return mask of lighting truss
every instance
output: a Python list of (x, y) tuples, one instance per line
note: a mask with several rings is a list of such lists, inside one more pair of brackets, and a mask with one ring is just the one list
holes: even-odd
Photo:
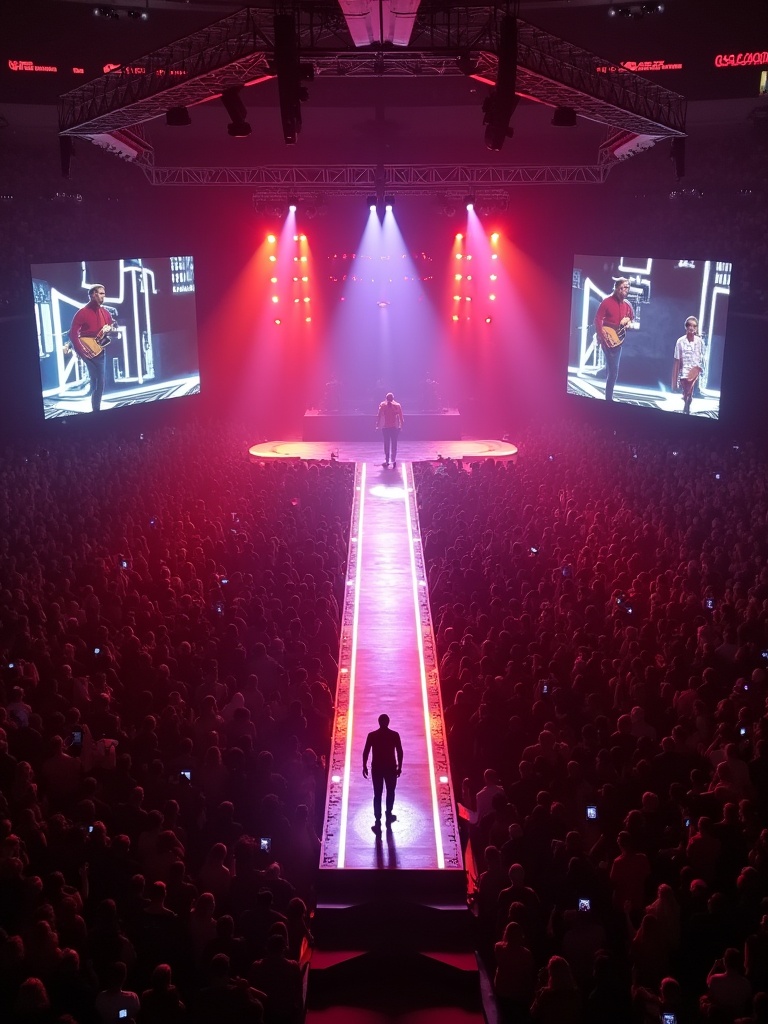
[[(89, 136), (129, 127), (165, 114), (169, 106), (191, 106), (219, 94), (227, 88), (273, 77), (274, 34), (273, 29), (274, 8), (249, 7), (152, 53), (125, 68), (121, 67), (62, 96), (59, 106), (59, 133)], [(312, 61), (317, 73), (351, 76), (408, 76), (420, 74), (461, 74), (468, 65), (474, 77), (495, 83), (499, 29), (505, 6), (419, 8), (409, 49), (359, 51), (353, 45), (339, 4), (319, 0), (293, 7), (302, 61)], [(685, 102), (684, 98), (518, 19), (518, 93), (553, 106), (571, 106), (576, 114), (624, 130), (659, 138), (685, 135)]]
[(369, 195), (382, 185), (388, 193), (400, 195), (450, 195), (454, 189), (464, 197), (469, 189), (474, 190), (477, 199), (506, 197), (503, 187), (525, 184), (602, 184), (616, 161), (604, 159), (595, 165), (531, 166), (464, 165), (386, 165), (383, 180), (380, 166), (373, 165), (218, 167), (161, 167), (143, 164), (144, 174), (153, 185), (236, 186), (259, 187), (258, 198), (267, 201), (286, 198), (289, 192), (302, 199), (315, 198), (320, 190), (324, 196), (346, 196)]
[(191, 106), (216, 96), (228, 87), (246, 84), (256, 78), (273, 76), (269, 69), (269, 56), (273, 48), (270, 12), (247, 8), (110, 72), (63, 95), (59, 102), (59, 134), (90, 135), (135, 125), (161, 115), (171, 106)]

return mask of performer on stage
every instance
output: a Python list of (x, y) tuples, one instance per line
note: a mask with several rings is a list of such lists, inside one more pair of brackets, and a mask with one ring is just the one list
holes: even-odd
[(685, 334), (678, 339), (675, 346), (673, 367), (672, 384), (673, 391), (682, 390), (683, 401), (684, 405), (683, 410), (684, 414), (690, 414), (692, 399), (696, 381), (704, 366), (704, 354), (702, 337), (698, 334), (698, 320), (693, 316), (689, 316), (685, 322)]
[(96, 283), (88, 291), (90, 302), (75, 313), (69, 333), (69, 338), (77, 354), (85, 361), (90, 376), (92, 412), (99, 411), (105, 383), (106, 357), (103, 348), (106, 337), (113, 328), (114, 324), (111, 314), (104, 306), (105, 296), (105, 286)]
[(625, 331), (634, 319), (633, 307), (625, 300), (629, 290), (629, 280), (621, 276), (615, 283), (613, 293), (602, 301), (598, 308), (595, 320), (596, 333), (605, 354), (607, 369), (605, 396), (606, 401), (613, 401), (614, 388), (617, 381)]
[(381, 832), (381, 810), (383, 788), (386, 784), (386, 825), (388, 830), (392, 822), (397, 820), (393, 810), (397, 780), (401, 775), (403, 759), (403, 751), (400, 737), (398, 733), (389, 729), (390, 717), (384, 713), (378, 717), (379, 729), (368, 734), (363, 753), (363, 777), (368, 778), (368, 759), (371, 754), (371, 769), (374, 792), (373, 805), (375, 821), (371, 831), (378, 834)]
[(385, 469), (389, 465), (391, 456), (391, 466), (395, 469), (399, 433), (403, 423), (402, 406), (394, 400), (394, 396), (391, 392), (386, 394), (386, 400), (379, 405), (376, 423), (376, 429), (382, 428), (385, 459), (382, 465)]

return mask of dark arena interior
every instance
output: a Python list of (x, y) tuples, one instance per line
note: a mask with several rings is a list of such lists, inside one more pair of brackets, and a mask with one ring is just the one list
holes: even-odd
[(225, 0), (11, 0), (2, 11), (0, 78), (0, 477), (0, 1020), (14, 1024), (386, 1024), (768, 1024), (768, 499), (764, 385), (768, 372), (768, 16), (763, 0), (605, 3), (601, 0), (288, 0), (243, 7)]

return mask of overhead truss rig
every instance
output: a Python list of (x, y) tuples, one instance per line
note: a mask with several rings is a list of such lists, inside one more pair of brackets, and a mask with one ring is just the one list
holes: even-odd
[[(82, 136), (131, 158), (125, 148), (111, 146), (112, 136), (131, 133), (143, 136), (141, 126), (175, 107), (190, 106), (212, 99), (231, 87), (250, 85), (275, 77), (274, 7), (248, 7), (153, 52), (125, 67), (118, 68), (62, 96), (59, 103), (59, 131), (62, 136)], [(494, 86), (498, 64), (499, 25), (507, 9), (502, 5), (419, 8), (408, 47), (357, 49), (353, 44), (340, 6), (327, 0), (294, 4), (292, 10), (302, 63), (311, 63), (316, 77), (367, 77), (470, 76)], [(517, 94), (553, 107), (570, 107), (579, 116), (601, 123), (614, 132), (653, 141), (685, 136), (686, 99), (517, 18)], [(240, 175), (258, 173), (258, 169), (188, 168), (154, 168), (152, 148), (147, 142), (136, 155), (148, 178), (156, 184), (240, 184)], [(610, 161), (601, 150), (594, 168), (495, 168), (510, 175), (509, 185), (536, 179), (550, 182), (604, 180)]]
[(605, 159), (596, 165), (505, 165), (386, 165), (382, 168), (374, 165), (221, 167), (165, 167), (144, 163), (143, 171), (153, 185), (216, 186), (238, 186), (257, 187), (272, 198), (315, 196), (320, 191), (330, 196), (364, 195), (383, 190), (388, 193), (406, 195), (449, 194), (458, 189), (465, 195), (471, 193), (478, 198), (495, 198), (498, 190), (506, 186), (525, 184), (599, 184), (605, 180), (613, 162)]

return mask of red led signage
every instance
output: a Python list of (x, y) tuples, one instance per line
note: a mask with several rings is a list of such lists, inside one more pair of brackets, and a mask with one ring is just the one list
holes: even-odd
[(663, 60), (635, 61), (625, 61), (618, 65), (607, 65), (599, 66), (595, 69), (600, 73), (615, 73), (630, 72), (639, 74), (653, 72), (677, 70), (682, 70), (683, 66), (682, 62), (676, 63), (670, 63)]
[(38, 65), (31, 61), (23, 61), (8, 59), (8, 65), (9, 69), (14, 72), (28, 72), (39, 73), (44, 72), (53, 73), (57, 73), (59, 69), (55, 66), (45, 65)]
[(117, 74), (129, 76), (155, 75), (159, 77), (167, 75), (170, 77), (181, 77), (187, 74), (186, 70), (178, 69), (167, 71), (163, 68), (159, 68), (152, 71), (141, 65), (133, 66), (129, 65), (109, 64), (105, 64), (102, 69), (104, 74)]
[(752, 53), (720, 54), (716, 55), (714, 59), (714, 65), (719, 68), (728, 67), (734, 67), (757, 66), (768, 64), (768, 51), (757, 51)]
[[(8, 59), (7, 64), (10, 71), (15, 72), (38, 73), (52, 73), (67, 72), (77, 75), (82, 75), (86, 73), (84, 67), (61, 68), (55, 65), (38, 64), (31, 60), (24, 60)], [(167, 76), (172, 79), (186, 76), (187, 72), (182, 69), (175, 69), (168, 71), (162, 67), (149, 72), (144, 66), (124, 66), (117, 64), (105, 64), (102, 70), (104, 74), (113, 73), (124, 75), (154, 75), (160, 77)]]

